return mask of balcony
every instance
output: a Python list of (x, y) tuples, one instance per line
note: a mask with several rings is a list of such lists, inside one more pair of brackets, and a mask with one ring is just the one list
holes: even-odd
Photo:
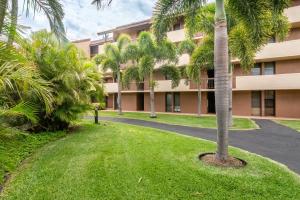
[(282, 74), (270, 75), (250, 76), (240, 76), (236, 77), (235, 90), (277, 90), (296, 89), (300, 89), (300, 73), (292, 73), (290, 74)]
[(179, 30), (167, 32), (167, 36), (170, 41), (176, 43), (176, 42), (180, 42), (185, 40), (185, 33), (184, 29), (181, 29)]
[(284, 11), (285, 15), (287, 16), (289, 21), (292, 25), (292, 26), (296, 27), (300, 26), (300, 6), (294, 6), (289, 8)]
[(157, 84), (154, 90), (156, 91), (154, 92), (173, 92), (171, 91), (175, 92), (186, 91), (191, 90), (188, 88), (190, 88), (189, 84), (188, 83), (187, 85), (185, 80), (181, 80), (178, 86), (179, 87), (173, 88), (172, 89), (172, 84), (171, 80), (160, 80), (162, 81), (157, 81)]
[(122, 91), (125, 92), (135, 92), (144, 91), (144, 82), (136, 83), (137, 82), (133, 82), (129, 84), (128, 88), (126, 88), (124, 87)]
[[(207, 91), (212, 90), (214, 90), (215, 86), (214, 82), (214, 78), (202, 78), (201, 81), (201, 90)], [(190, 90), (194, 90), (198, 89), (198, 88), (197, 84), (192, 81), (190, 81)]]
[[(265, 46), (258, 52), (257, 53), (255, 59), (258, 62), (265, 62), (277, 60), (284, 60), (295, 59), (300, 58), (300, 53), (299, 49), (300, 45), (300, 40), (289, 40), (291, 41), (287, 41), (275, 43), (270, 43)], [(239, 61), (238, 59), (234, 59), (232, 63), (238, 63)]]
[(105, 92), (110, 93), (117, 93), (118, 91), (118, 84), (116, 83), (104, 83)]

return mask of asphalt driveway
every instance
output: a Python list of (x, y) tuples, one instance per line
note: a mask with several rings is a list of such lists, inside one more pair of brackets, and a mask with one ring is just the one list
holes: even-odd
[[(231, 135), (229, 141), (230, 145), (267, 157), (284, 164), (296, 173), (300, 174), (300, 133), (289, 128), (278, 124), (270, 120), (258, 119), (253, 120), (259, 125), (261, 129), (244, 131), (230, 131)], [(104, 120), (125, 123), (129, 124), (155, 128), (163, 130), (171, 131), (190, 136), (197, 137), (213, 141), (216, 141), (217, 137), (216, 130), (210, 129), (206, 129), (191, 127), (177, 125), (173, 125), (154, 122), (140, 120), (134, 119), (122, 118), (104, 117), (100, 117), (100, 120)]]

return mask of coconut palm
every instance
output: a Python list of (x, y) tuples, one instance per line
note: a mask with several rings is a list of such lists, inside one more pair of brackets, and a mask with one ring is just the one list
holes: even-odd
[[(33, 13), (38, 12), (43, 12), (47, 18), (49, 22), (51, 30), (61, 39), (66, 40), (64, 26), (62, 20), (64, 16), (64, 12), (61, 4), (59, 0), (24, 0), (23, 5), (24, 3), (25, 13), (28, 18), (31, 10)], [(13, 41), (17, 26), (17, 21), (19, 4), (18, 0), (0, 0), (0, 34), (3, 33), (3, 28), (5, 24), (9, 26), (8, 38), (10, 44)]]
[(153, 118), (157, 117), (155, 111), (155, 87), (157, 83), (154, 78), (154, 71), (159, 71), (163, 74), (168, 76), (172, 81), (172, 86), (173, 88), (179, 85), (180, 77), (180, 73), (179, 69), (175, 65), (177, 60), (176, 49), (174, 44), (166, 40), (164, 40), (159, 43), (157, 43), (155, 39), (151, 33), (147, 32), (141, 32), (138, 38), (137, 44), (128, 46), (125, 55), (130, 62), (131, 60), (132, 66), (127, 69), (124, 74), (124, 83), (127, 87), (131, 80), (135, 80), (138, 82), (142, 80), (148, 80), (150, 92), (150, 117)]
[(105, 54), (97, 55), (94, 59), (97, 64), (97, 65), (101, 64), (104, 72), (108, 70), (112, 70), (113, 76), (117, 78), (118, 86), (118, 95), (117, 99), (118, 109), (118, 114), (121, 115), (122, 113), (122, 98), (121, 94), (122, 88), (122, 82), (121, 69), (122, 65), (126, 63), (127, 61), (125, 55), (125, 49), (131, 41), (131, 40), (130, 36), (123, 34), (118, 39), (116, 44), (112, 44), (110, 43), (106, 45), (105, 44), (104, 53)]
[[(216, 156), (218, 160), (226, 161), (228, 158), (228, 131), (229, 101), (229, 80), (228, 76), (229, 68), (228, 66), (229, 62), (228, 33), (227, 27), (229, 22), (226, 16), (225, 7), (225, 2), (227, 5), (226, 10), (231, 12), (235, 20), (239, 20), (240, 26), (235, 30), (235, 34), (242, 33), (248, 36), (246, 44), (252, 43), (252, 45), (266, 41), (270, 38), (272, 33), (276, 32), (280, 24), (287, 24), (287, 20), (283, 15), (283, 10), (288, 7), (289, 0), (273, 0), (269, 1), (259, 0), (254, 1), (230, 0), (226, 1), (222, 0), (216, 0), (214, 23), (212, 26), (214, 29), (214, 58), (215, 80), (215, 87), (216, 107), (218, 131), (218, 137), (217, 142), (218, 144)], [(153, 26), (154, 32), (158, 39), (162, 39), (166, 34), (169, 28), (175, 21), (178, 16), (182, 15), (186, 15), (186, 24), (190, 27), (197, 26), (197, 15), (200, 9), (205, 5), (206, 1), (204, 0), (181, 0), (177, 1), (171, 0), (159, 0), (156, 4), (154, 12), (154, 22)], [(245, 30), (250, 30), (250, 32), (245, 32)], [(212, 24), (204, 24), (208, 26)], [(253, 52), (254, 57), (255, 52)]]

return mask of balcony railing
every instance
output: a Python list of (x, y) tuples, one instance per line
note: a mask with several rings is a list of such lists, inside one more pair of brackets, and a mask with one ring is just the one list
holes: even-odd
[[(201, 89), (204, 90), (211, 90), (215, 89), (214, 78), (202, 78), (201, 81)], [(198, 88), (197, 84), (192, 81), (190, 81), (190, 89), (194, 90), (197, 89), (198, 89)]]

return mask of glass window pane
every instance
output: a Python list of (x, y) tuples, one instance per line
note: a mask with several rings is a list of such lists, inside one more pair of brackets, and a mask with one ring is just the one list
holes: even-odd
[(259, 91), (253, 91), (252, 94), (252, 108), (260, 108), (261, 106), (261, 92)]
[(271, 75), (275, 74), (275, 63), (273, 62), (267, 62), (269, 63), (265, 63), (264, 71), (264, 75)]
[(251, 74), (254, 75), (261, 75), (261, 63), (256, 63), (252, 69), (251, 70)]
[(180, 108), (180, 93), (174, 93), (174, 112), (180, 112), (181, 111)]

